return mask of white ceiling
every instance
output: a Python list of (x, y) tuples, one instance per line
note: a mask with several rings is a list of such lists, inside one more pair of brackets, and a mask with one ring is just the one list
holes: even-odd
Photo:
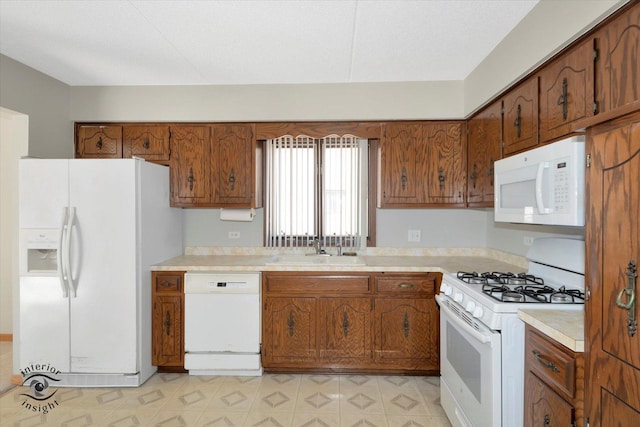
[(248, 1), (232, 0), (206, 1), (97, 0), (81, 1), (26, 1), (0, 0), (0, 53), (73, 86), (90, 85), (159, 85), (336, 83), (463, 80), (521, 20), (539, 0), (329, 0)]

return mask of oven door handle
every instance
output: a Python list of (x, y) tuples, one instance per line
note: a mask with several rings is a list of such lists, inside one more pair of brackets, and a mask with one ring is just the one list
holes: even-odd
[(492, 336), (494, 333), (487, 329), (487, 333), (483, 333), (475, 330), (468, 324), (458, 317), (447, 305), (443, 300), (445, 299), (439, 295), (436, 295), (436, 299), (440, 305), (441, 313), (444, 315), (464, 331), (466, 332), (478, 341), (483, 344), (488, 344), (493, 348)]

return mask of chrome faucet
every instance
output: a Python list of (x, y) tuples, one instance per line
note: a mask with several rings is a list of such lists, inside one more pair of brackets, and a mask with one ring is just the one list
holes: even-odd
[(317, 254), (321, 254), (325, 253), (324, 249), (322, 249), (320, 240), (317, 238), (312, 241), (311, 246), (315, 249), (315, 253)]

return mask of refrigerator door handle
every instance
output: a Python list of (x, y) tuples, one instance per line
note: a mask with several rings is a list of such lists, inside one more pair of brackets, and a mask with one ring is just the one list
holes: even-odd
[(66, 231), (68, 215), (68, 211), (67, 206), (63, 208), (62, 222), (60, 227), (58, 239), (57, 258), (58, 273), (61, 287), (62, 287), (63, 298), (68, 298), (69, 295), (67, 283), (66, 258), (64, 250), (64, 245), (63, 243), (66, 237)]
[(65, 238), (63, 251), (65, 255), (66, 260), (65, 265), (67, 272), (67, 279), (68, 287), (71, 293), (71, 296), (75, 298), (76, 296), (76, 289), (75, 284), (73, 278), (73, 272), (71, 264), (71, 250), (70, 252), (73, 225), (76, 217), (75, 207), (70, 207), (69, 212), (66, 228), (67, 229)]

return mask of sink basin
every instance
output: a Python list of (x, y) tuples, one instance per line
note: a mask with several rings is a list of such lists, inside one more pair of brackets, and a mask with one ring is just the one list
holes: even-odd
[(307, 265), (312, 266), (316, 265), (343, 266), (365, 266), (366, 264), (361, 257), (353, 256), (335, 256), (313, 255), (309, 256), (305, 255), (281, 255), (272, 260), (265, 263), (268, 265), (290, 265), (303, 266)]

